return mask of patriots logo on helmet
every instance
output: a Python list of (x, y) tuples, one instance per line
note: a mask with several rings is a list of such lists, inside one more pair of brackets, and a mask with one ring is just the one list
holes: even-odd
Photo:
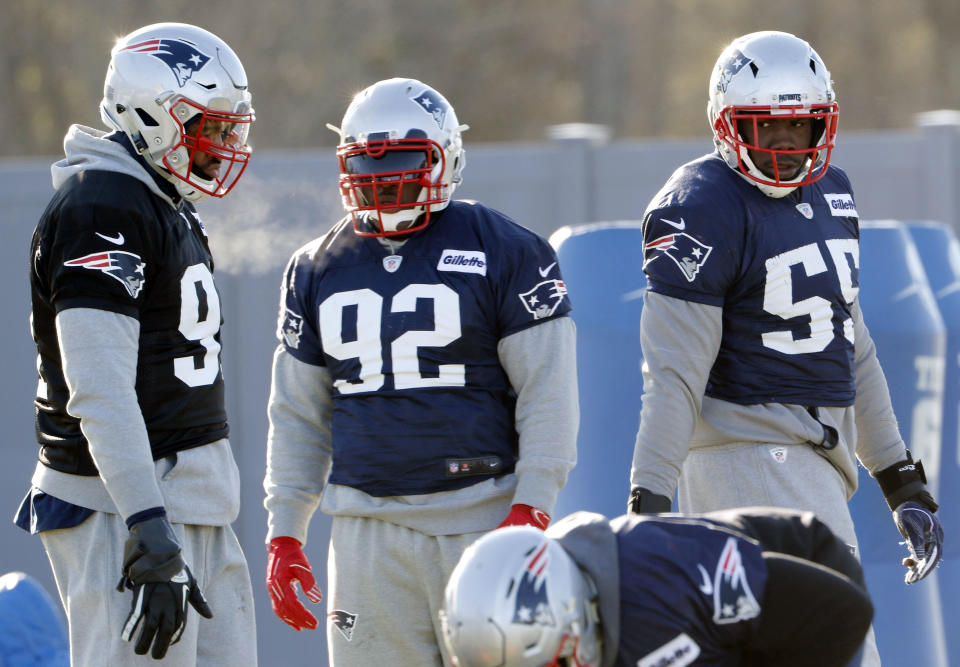
[(749, 58), (745, 57), (740, 51), (735, 49), (731, 53), (728, 58), (718, 65), (721, 71), (717, 86), (721, 92), (726, 92), (729, 83), (735, 75), (741, 71), (743, 67), (752, 62)]
[(79, 267), (94, 270), (98, 270), (120, 282), (132, 298), (137, 298), (145, 283), (145, 264), (139, 255), (124, 251), (108, 251), (91, 254), (64, 262), (64, 266), (71, 267)]
[(518, 295), (525, 308), (529, 312), (537, 319), (549, 317), (554, 313), (567, 293), (567, 289), (563, 281), (558, 279), (551, 279), (539, 283), (531, 289)]
[(439, 127), (442, 127), (449, 106), (433, 91), (427, 89), (412, 98), (415, 102), (431, 115)]
[(760, 615), (761, 608), (749, 585), (741, 555), (738, 549), (736, 537), (729, 537), (726, 542), (718, 561), (714, 577), (714, 611), (713, 620), (718, 624), (727, 624), (750, 619)]
[(680, 269), (688, 282), (693, 282), (702, 267), (710, 254), (713, 248), (701, 242), (689, 235), (681, 232), (660, 237), (644, 245), (645, 259), (644, 266), (665, 255), (669, 257)]
[(128, 46), (122, 50), (138, 53), (147, 53), (163, 61), (171, 70), (177, 78), (180, 87), (184, 86), (194, 73), (202, 69), (211, 57), (199, 51), (193, 44), (183, 40), (173, 39), (153, 39)]
[(335, 610), (328, 613), (328, 621), (333, 624), (348, 641), (351, 641), (353, 632), (356, 624), (357, 615), (341, 610)]
[(518, 585), (512, 622), (518, 624), (555, 626), (556, 622), (551, 610), (547, 594), (546, 580), (543, 574), (546, 569), (547, 561), (545, 553), (548, 546), (545, 542), (536, 552), (526, 566)]

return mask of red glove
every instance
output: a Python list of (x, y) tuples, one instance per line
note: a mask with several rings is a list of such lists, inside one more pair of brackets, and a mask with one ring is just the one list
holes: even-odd
[(545, 512), (537, 508), (524, 504), (513, 504), (510, 512), (504, 520), (497, 528), (520, 525), (529, 525), (542, 530), (546, 529), (550, 521), (550, 516)]
[(266, 583), (274, 613), (283, 621), (298, 631), (302, 629), (315, 629), (318, 624), (316, 619), (299, 601), (293, 582), (299, 582), (307, 598), (314, 603), (320, 602), (322, 598), (321, 590), (316, 583), (310, 565), (301, 548), (299, 541), (291, 537), (275, 537), (270, 544), (267, 567)]

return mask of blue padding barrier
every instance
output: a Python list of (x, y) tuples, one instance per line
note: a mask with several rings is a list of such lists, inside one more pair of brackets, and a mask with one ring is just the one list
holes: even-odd
[(960, 607), (960, 242), (950, 226), (936, 222), (908, 222), (907, 226), (924, 266), (929, 283), (945, 325), (947, 335), (939, 478), (939, 484), (934, 496), (940, 505), (939, 516), (945, 531), (944, 559), (937, 573), (948, 655), (956, 662), (960, 661)]
[(38, 581), (23, 572), (10, 572), (0, 576), (0, 665), (12, 667), (69, 667), (69, 650), (65, 622), (58, 606)]
[(567, 226), (555, 231), (550, 240), (556, 249), (573, 310), (571, 314), (577, 326), (578, 374), (581, 418), (578, 442), (578, 461), (559, 497), (553, 516), (560, 517), (577, 510), (590, 510), (613, 517), (625, 513), (629, 490), (629, 474), (639, 416), (642, 387), (639, 325), (643, 293), (646, 283), (642, 269), (644, 244), (639, 221), (624, 221)]
[[(903, 435), (915, 458), (923, 459), (930, 484), (936, 492), (940, 469), (939, 461), (946, 331), (914, 243), (903, 224), (893, 221), (861, 222), (860, 258), (860, 304), (888, 382), (893, 406)], [(885, 665), (921, 665), (933, 667), (949, 665), (947, 655), (936, 571), (918, 585), (904, 585), (905, 568), (899, 562), (908, 554), (876, 482), (861, 466), (858, 490), (850, 504), (857, 532), (867, 583), (875, 605), (874, 627), (881, 657)]]

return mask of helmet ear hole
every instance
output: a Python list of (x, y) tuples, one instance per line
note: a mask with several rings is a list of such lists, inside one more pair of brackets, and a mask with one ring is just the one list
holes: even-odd
[(143, 124), (148, 127), (158, 127), (159, 123), (156, 119), (140, 107), (136, 107), (135, 111)]

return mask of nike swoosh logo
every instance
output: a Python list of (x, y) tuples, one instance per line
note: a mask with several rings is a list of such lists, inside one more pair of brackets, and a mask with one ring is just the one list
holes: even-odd
[(669, 220), (661, 218), (661, 222), (662, 221), (675, 228), (679, 230), (685, 230), (685, 223), (682, 217), (679, 223)]
[(124, 237), (122, 233), (117, 233), (116, 237), (107, 236), (98, 232), (95, 232), (96, 235), (109, 242), (118, 245), (122, 245), (125, 241)]
[(553, 262), (545, 268), (538, 268), (540, 275), (545, 278), (551, 270), (558, 262)]
[(550, 518), (546, 513), (536, 507), (531, 510), (531, 516), (534, 520), (539, 528), (546, 528), (549, 523)]
[(708, 574), (706, 570), (702, 565), (698, 563), (697, 567), (700, 572), (703, 579), (703, 583), (699, 586), (699, 590), (708, 596), (713, 595), (713, 586), (711, 582)]

